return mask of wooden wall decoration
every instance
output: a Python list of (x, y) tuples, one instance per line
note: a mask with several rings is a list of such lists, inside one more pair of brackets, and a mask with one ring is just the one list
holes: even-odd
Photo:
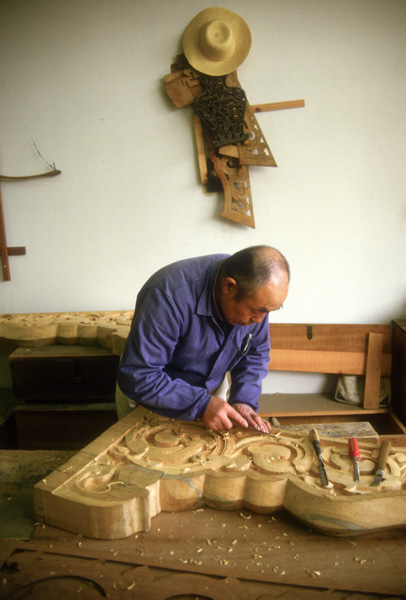
[(308, 434), (283, 430), (275, 437), (238, 427), (222, 432), (207, 430), (200, 424), (167, 419), (141, 409), (137, 409), (109, 429), (65, 464), (35, 486), (34, 499), (36, 518), (46, 523), (93, 538), (106, 539), (123, 538), (140, 531), (148, 531), (153, 518), (162, 511), (172, 512), (196, 509), (205, 505), (220, 510), (250, 510), (257, 513), (270, 514), (283, 509), (310, 528), (332, 536), (364, 534), (374, 530), (406, 527), (406, 449), (393, 447), (387, 461), (384, 481), (377, 487), (371, 487), (379, 454), (379, 444), (364, 441), (360, 442), (360, 460), (361, 482), (356, 485), (353, 480), (353, 467), (348, 448), (348, 440), (321, 438), (322, 451), (330, 486), (322, 488), (315, 454)]
[[(207, 87), (220, 78), (206, 76), (192, 68), (184, 54), (177, 56), (177, 62), (171, 65), (171, 73), (165, 76), (165, 90), (172, 103), (179, 108), (191, 105), (195, 108), (194, 127), (201, 183), (210, 191), (224, 191), (224, 200), (221, 216), (235, 222), (255, 228), (254, 212), (249, 175), (249, 166), (277, 166), (274, 158), (254, 113), (268, 111), (301, 107), (305, 105), (304, 100), (299, 100), (271, 103), (252, 106), (245, 100), (242, 122), (242, 134), (239, 140), (222, 143), (216, 139), (215, 129), (204, 123), (201, 117), (203, 111), (199, 110), (199, 103), (207, 92)], [(237, 72), (233, 71), (224, 78), (224, 89), (231, 94), (233, 91), (245, 94), (237, 77)], [(224, 114), (224, 98), (221, 98), (223, 114)]]

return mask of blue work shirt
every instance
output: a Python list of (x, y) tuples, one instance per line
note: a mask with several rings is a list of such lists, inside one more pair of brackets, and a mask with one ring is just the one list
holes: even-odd
[(219, 386), (227, 371), (231, 372), (230, 404), (243, 403), (258, 411), (258, 400), (262, 387), (262, 379), (267, 375), (270, 347), (268, 318), (249, 326), (231, 325), (217, 318), (213, 300), (213, 292), (217, 274), (222, 263), (228, 255), (218, 254), (183, 260), (172, 264), (158, 271), (147, 281), (138, 294), (131, 328), (120, 363), (118, 375), (118, 385), (125, 395), (140, 404), (161, 415), (183, 420), (194, 420), (203, 416), (210, 399), (212, 390)]

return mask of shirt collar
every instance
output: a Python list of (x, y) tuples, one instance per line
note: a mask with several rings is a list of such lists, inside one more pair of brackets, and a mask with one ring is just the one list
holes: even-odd
[(223, 258), (212, 263), (209, 268), (205, 284), (201, 295), (198, 302), (197, 309), (197, 314), (204, 316), (211, 316), (214, 320), (215, 318), (213, 302), (213, 292), (216, 279), (219, 270), (222, 263), (224, 262), (225, 258)]

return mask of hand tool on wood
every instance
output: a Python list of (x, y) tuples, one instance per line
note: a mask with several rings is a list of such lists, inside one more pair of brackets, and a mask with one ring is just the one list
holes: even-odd
[(391, 447), (391, 443), (386, 440), (382, 442), (378, 459), (376, 472), (375, 473), (375, 477), (373, 481), (370, 485), (373, 486), (379, 486), (382, 481), (387, 459), (390, 452)]
[(322, 456), (321, 449), (320, 441), (318, 432), (314, 428), (310, 432), (309, 436), (318, 459), (318, 463), (320, 476), (323, 487), (328, 487), (329, 483), (324, 463)]
[(353, 463), (354, 469), (354, 481), (360, 483), (360, 478), (359, 457), (360, 457), (358, 445), (357, 440), (354, 436), (348, 440), (349, 446), (349, 453)]

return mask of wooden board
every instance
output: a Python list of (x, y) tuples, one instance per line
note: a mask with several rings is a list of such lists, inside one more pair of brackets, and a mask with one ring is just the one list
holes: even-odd
[[(102, 551), (88, 548), (86, 540), (62, 547), (56, 539), (48, 536), (47, 541), (16, 544), (5, 543), (3, 547), (4, 564), (0, 571), (0, 594), (6, 599), (47, 600), (81, 598), (120, 600), (128, 599), (147, 600), (193, 599), (230, 600), (326, 600), (381, 600), (383, 596), (392, 600), (400, 599), (405, 579), (402, 569), (396, 567), (404, 556), (399, 540), (394, 540), (390, 548), (398, 546), (397, 560), (390, 563), (385, 553), (387, 546), (383, 540), (373, 540), (375, 551), (366, 551), (349, 545), (344, 555), (341, 548), (329, 549), (332, 564), (326, 574), (325, 545), (316, 542), (314, 555), (301, 553), (290, 539), (274, 540), (273, 531), (268, 541), (262, 536), (257, 536), (257, 552), (252, 541), (244, 543), (240, 536), (240, 551), (235, 559), (227, 552), (228, 559), (220, 559), (221, 550), (216, 549), (222, 542), (217, 542), (212, 553), (205, 552), (200, 560), (194, 558), (199, 536), (192, 537), (180, 528), (176, 556), (183, 545), (182, 559), (172, 560), (173, 568), (158, 565), (150, 566), (140, 551), (140, 540), (127, 542), (127, 550), (115, 547)], [(150, 546), (159, 551), (154, 562), (164, 562), (166, 556), (170, 556), (169, 546), (154, 544)], [(319, 558), (318, 568), (311, 567)], [(265, 560), (266, 553), (274, 557)], [(173, 537), (179, 533), (172, 528)], [(339, 576), (345, 570), (346, 577)], [(250, 564), (258, 565), (251, 569)]]
[(393, 448), (388, 461), (388, 470), (384, 482), (377, 488), (370, 488), (380, 448), (376, 443), (361, 442), (361, 483), (356, 485), (353, 480), (353, 468), (348, 453), (348, 440), (323, 438), (323, 454), (330, 484), (329, 489), (321, 486), (316, 458), (309, 437), (299, 433), (282, 431), (275, 437), (239, 428), (224, 432), (207, 431), (201, 424), (165, 419), (141, 409), (137, 409), (112, 427), (62, 467), (34, 487), (35, 512), (38, 519), (50, 524), (91, 537), (106, 539), (115, 539), (150, 529), (152, 519), (162, 511), (194, 510), (206, 505), (220, 510), (240, 510), (245, 508), (258, 513), (270, 514), (284, 509), (308, 526), (329, 535), (363, 534), (373, 530), (404, 527), (406, 523), (406, 458), (404, 448)]
[(304, 324), (270, 323), (270, 332), (273, 349), (298, 350), (336, 352), (358, 352), (365, 353), (367, 346), (367, 337), (369, 333), (380, 333), (383, 337), (382, 353), (391, 354), (391, 325), (368, 324), (364, 325), (354, 324)]

